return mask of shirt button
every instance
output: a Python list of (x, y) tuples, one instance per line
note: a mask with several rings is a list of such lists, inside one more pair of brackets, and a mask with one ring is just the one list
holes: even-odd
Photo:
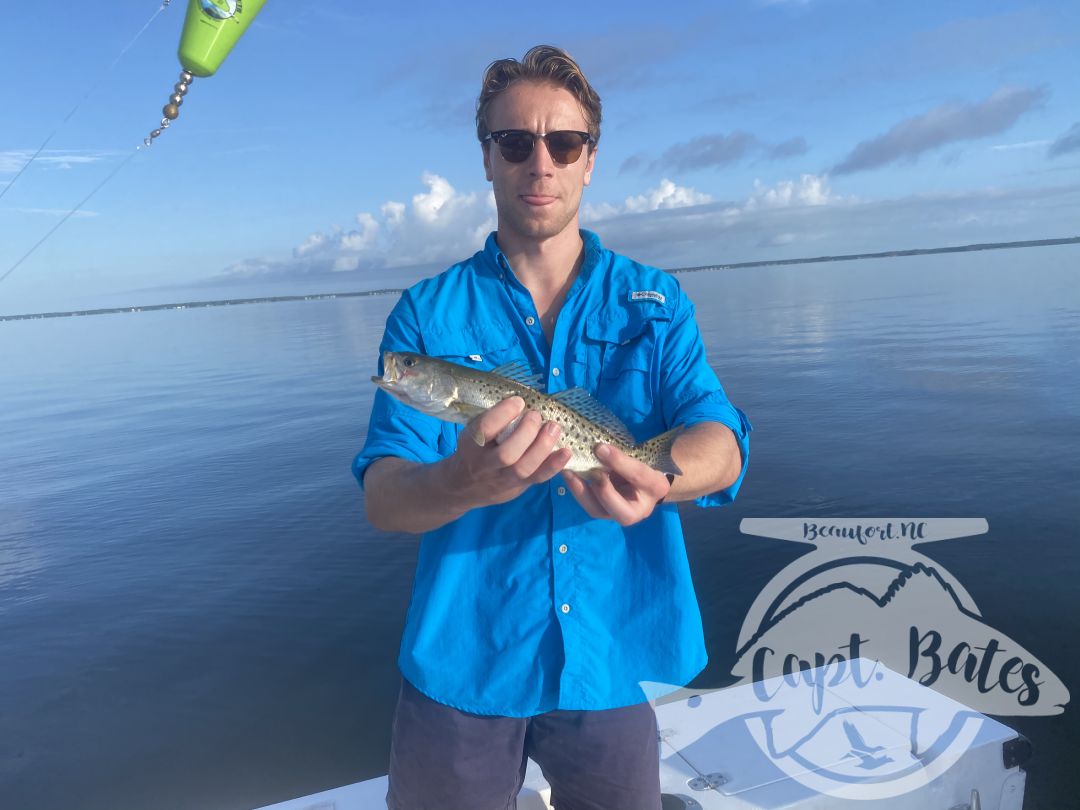
[(566, 488), (562, 486), (559, 486), (557, 490), (557, 494), (560, 496), (564, 496), (566, 493)]
[(531, 326), (535, 324), (535, 318), (532, 316), (527, 316), (525, 320), (526, 324), (529, 326)]
[(558, 550), (562, 554), (566, 554), (568, 550), (568, 546), (566, 544), (561, 544), (563, 545), (560, 545)]
[(551, 372), (553, 376), (558, 377), (560, 374), (560, 370), (557, 368), (553, 368)]
[(570, 608), (569, 604), (564, 603), (561, 607), (562, 613), (566, 614), (570, 612)]

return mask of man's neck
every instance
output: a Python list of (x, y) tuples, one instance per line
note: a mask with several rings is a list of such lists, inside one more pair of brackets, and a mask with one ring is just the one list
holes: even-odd
[(533, 240), (502, 230), (497, 231), (496, 238), (500, 248), (506, 257), (518, 280), (529, 290), (542, 293), (563, 288), (574, 272), (583, 249), (583, 243), (576, 222), (557, 235), (544, 240)]

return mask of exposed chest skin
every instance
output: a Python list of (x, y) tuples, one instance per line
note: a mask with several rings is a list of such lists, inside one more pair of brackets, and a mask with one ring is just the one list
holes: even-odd
[(582, 259), (580, 254), (571, 271), (561, 284), (553, 285), (531, 282), (524, 284), (530, 293), (540, 321), (548, 346), (552, 346), (555, 325), (559, 314), (572, 284), (578, 275)]

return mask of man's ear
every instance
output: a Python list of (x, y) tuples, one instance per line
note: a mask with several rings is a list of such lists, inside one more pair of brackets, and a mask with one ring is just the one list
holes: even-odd
[(488, 148), (488, 142), (485, 141), (480, 144), (483, 154), (483, 160), (486, 176), (486, 178), (489, 182), (493, 180), (493, 173), (492, 171), (490, 153)]
[(589, 152), (583, 180), (583, 184), (586, 186), (590, 185), (591, 175), (594, 168), (594, 163), (598, 147), (594, 147)]

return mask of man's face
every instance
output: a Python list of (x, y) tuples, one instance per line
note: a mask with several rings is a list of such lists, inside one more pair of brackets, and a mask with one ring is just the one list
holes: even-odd
[[(526, 161), (512, 164), (503, 157), (498, 146), (490, 141), (484, 144), (484, 163), (487, 179), (492, 182), (497, 207), (500, 233), (507, 232), (533, 240), (542, 240), (558, 235), (568, 228), (577, 230), (579, 208), (583, 187), (589, 184), (595, 156), (595, 149), (584, 148), (573, 164), (557, 164), (552, 158), (544, 141), (538, 140)], [(491, 131), (518, 129), (536, 133), (547, 133), (562, 130), (587, 131), (588, 127), (578, 102), (567, 89), (550, 84), (520, 81), (513, 84), (493, 101), (489, 109), (488, 124)]]

